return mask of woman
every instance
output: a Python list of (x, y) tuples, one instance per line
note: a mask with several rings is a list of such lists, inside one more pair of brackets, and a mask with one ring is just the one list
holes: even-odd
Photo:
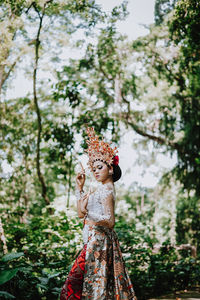
[(83, 238), (84, 246), (81, 252), (75, 262), (62, 289), (60, 300), (74, 299), (111, 300), (121, 300), (136, 299), (134, 291), (124, 263), (116, 234), (114, 230), (115, 218), (114, 213), (115, 195), (114, 182), (120, 179), (121, 175), (121, 170), (118, 164), (119, 160), (116, 154), (116, 148), (112, 149), (109, 144), (101, 140), (96, 135), (93, 128), (88, 128), (87, 133), (89, 137), (87, 151), (89, 158), (88, 163), (94, 176), (99, 184), (97, 190), (93, 193), (84, 193), (83, 189), (85, 181), (85, 173), (84, 168), (76, 177), (77, 191), (76, 189), (78, 217), (84, 218)]

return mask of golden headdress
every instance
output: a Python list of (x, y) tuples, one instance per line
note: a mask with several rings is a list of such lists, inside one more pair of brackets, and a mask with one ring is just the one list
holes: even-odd
[(88, 127), (86, 131), (89, 138), (86, 142), (87, 142), (88, 146), (88, 149), (85, 151), (88, 153), (89, 159), (88, 164), (90, 167), (92, 169), (94, 161), (99, 160), (104, 162), (108, 165), (111, 166), (115, 160), (117, 165), (118, 163), (118, 156), (115, 156), (118, 151), (116, 147), (112, 148), (111, 148), (110, 144), (103, 141), (104, 140), (99, 140), (99, 138), (96, 134), (94, 130), (94, 128), (90, 128)]

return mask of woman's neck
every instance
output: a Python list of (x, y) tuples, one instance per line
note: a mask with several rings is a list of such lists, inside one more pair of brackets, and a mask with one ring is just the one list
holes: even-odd
[(108, 178), (100, 183), (105, 184), (109, 183), (113, 184), (113, 182), (112, 178), (109, 178), (108, 176)]

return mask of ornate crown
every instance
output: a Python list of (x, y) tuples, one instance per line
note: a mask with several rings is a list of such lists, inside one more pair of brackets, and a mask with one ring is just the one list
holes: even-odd
[(119, 159), (118, 156), (115, 155), (118, 151), (116, 147), (112, 148), (111, 148), (109, 143), (104, 142), (103, 140), (99, 140), (99, 138), (95, 133), (94, 128), (90, 128), (88, 127), (86, 131), (89, 138), (86, 142), (87, 142), (88, 146), (88, 149), (85, 151), (88, 153), (89, 159), (88, 164), (92, 170), (93, 163), (94, 161), (99, 160), (103, 161), (104, 162), (108, 165), (111, 166), (113, 163), (118, 164)]

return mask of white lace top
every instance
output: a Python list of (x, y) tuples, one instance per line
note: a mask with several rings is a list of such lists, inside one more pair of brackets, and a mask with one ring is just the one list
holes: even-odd
[[(88, 220), (92, 220), (97, 222), (105, 220), (109, 220), (111, 218), (111, 214), (110, 209), (107, 205), (107, 201), (105, 200), (112, 194), (115, 201), (115, 192), (114, 187), (112, 183), (107, 183), (105, 184), (99, 183), (98, 187), (95, 192), (89, 195), (87, 208), (88, 212), (86, 219)], [(84, 244), (87, 243), (88, 237), (88, 229), (89, 225), (85, 224), (83, 231), (83, 238)], [(79, 200), (81, 195), (80, 192), (76, 191), (76, 196)]]

